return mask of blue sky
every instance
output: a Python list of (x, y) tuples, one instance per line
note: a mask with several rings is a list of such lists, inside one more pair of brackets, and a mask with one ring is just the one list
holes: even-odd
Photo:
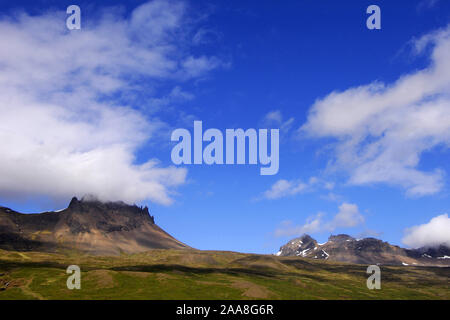
[[(323, 243), (331, 233), (348, 233), (355, 236), (374, 236), (398, 245), (427, 244), (433, 218), (443, 219), (450, 206), (449, 188), (450, 96), (449, 40), (450, 4), (446, 1), (234, 1), (191, 1), (151, 2), (147, 6), (144, 1), (18, 1), (0, 4), (0, 41), (4, 42), (0, 53), (1, 83), (9, 86), (0, 93), (10, 127), (3, 123), (2, 177), (0, 183), (0, 203), (20, 211), (31, 212), (59, 209), (70, 201), (71, 195), (82, 196), (85, 192), (148, 205), (158, 224), (177, 238), (195, 248), (264, 253), (273, 253), (289, 239), (306, 231)], [(201, 120), (205, 128), (280, 128), (280, 169), (276, 176), (260, 176), (258, 165), (207, 165), (172, 167), (170, 132), (179, 127), (192, 130), (194, 120)], [(65, 31), (65, 8), (71, 4), (79, 4), (82, 14), (82, 29), (75, 31)], [(367, 30), (365, 9), (373, 3), (381, 7), (382, 30)], [(445, 235), (432, 241), (450, 241)], [(425, 225), (413, 231), (404, 229), (419, 225)], [(22, 92), (29, 92), (27, 99), (20, 97)], [(409, 237), (406, 244), (401, 242), (406, 233)], [(146, 162), (152, 168), (138, 167)]]

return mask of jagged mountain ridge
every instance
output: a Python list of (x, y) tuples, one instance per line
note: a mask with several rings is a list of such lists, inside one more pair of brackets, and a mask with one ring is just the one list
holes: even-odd
[(363, 264), (398, 265), (423, 265), (450, 266), (450, 248), (443, 245), (437, 248), (405, 249), (374, 238), (356, 239), (348, 235), (342, 234), (338, 235), (331, 235), (326, 243), (320, 244), (314, 239), (307, 234), (289, 241), (286, 245), (282, 246), (276, 255), (281, 256), (297, 256), (309, 258)]
[(150, 215), (147, 207), (142, 208), (135, 205), (128, 205), (122, 202), (101, 202), (97, 200), (88, 198), (79, 200), (74, 197), (67, 208), (59, 211), (33, 214), (24, 214), (5, 207), (0, 207), (0, 248), (8, 250), (27, 251), (58, 251), (66, 249), (73, 249), (92, 254), (108, 255), (113, 254), (142, 252), (150, 249), (189, 248), (188, 246), (175, 239), (155, 224), (154, 217)]

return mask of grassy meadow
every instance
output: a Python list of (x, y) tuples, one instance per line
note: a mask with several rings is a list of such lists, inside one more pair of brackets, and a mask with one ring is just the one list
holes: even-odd
[[(0, 299), (212, 299), (389, 299), (450, 299), (450, 289), (449, 284), (450, 268), (426, 267), (403, 267), (381, 266), (381, 290), (369, 290), (366, 286), (366, 266), (314, 260), (294, 257), (281, 257), (230, 252), (186, 250), (153, 250), (139, 254), (115, 256), (92, 256), (71, 252), (60, 253), (16, 252), (0, 250)], [(70, 265), (78, 265), (81, 269), (81, 290), (69, 290), (66, 285), (68, 275), (65, 269)]]

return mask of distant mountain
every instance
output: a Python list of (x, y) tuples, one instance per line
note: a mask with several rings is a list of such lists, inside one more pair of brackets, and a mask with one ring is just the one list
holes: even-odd
[(134, 253), (156, 248), (166, 249), (171, 248), (181, 249), (189, 247), (171, 236), (155, 224), (154, 217), (150, 215), (147, 207), (142, 208), (135, 205), (128, 205), (122, 202), (112, 202), (104, 203), (94, 199), (85, 199), (79, 200), (74, 197), (66, 209), (55, 212), (47, 212), (35, 214), (23, 214), (8, 208), (0, 207), (0, 249), (26, 251), (49, 251), (76, 250), (93, 254), (105, 255), (125, 253)]
[(398, 265), (423, 265), (450, 266), (450, 248), (443, 245), (437, 248), (404, 249), (398, 246), (395, 246), (381, 240), (373, 238), (355, 239), (347, 234), (331, 235), (326, 243), (320, 244), (314, 239), (308, 235), (304, 235), (290, 241), (285, 245), (281, 247), (279, 252), (275, 255), (282, 256), (297, 256), (309, 258), (363, 264)]

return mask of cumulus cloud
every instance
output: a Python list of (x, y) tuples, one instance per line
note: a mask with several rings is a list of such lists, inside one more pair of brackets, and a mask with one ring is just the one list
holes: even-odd
[(307, 233), (311, 234), (314, 233), (326, 231), (331, 232), (339, 228), (344, 228), (355, 227), (362, 224), (364, 222), (364, 218), (356, 204), (346, 203), (342, 203), (339, 207), (338, 213), (329, 221), (324, 220), (324, 214), (320, 212), (314, 216), (307, 219), (306, 223), (302, 225), (295, 225), (290, 221), (284, 221), (275, 231), (275, 236), (279, 237), (282, 236), (298, 236)]
[(324, 181), (316, 177), (311, 177), (307, 182), (303, 182), (300, 180), (289, 180), (281, 179), (277, 181), (271, 186), (269, 190), (265, 191), (260, 197), (260, 199), (267, 199), (272, 200), (294, 195), (315, 190), (315, 188), (323, 188), (329, 190), (334, 189), (334, 183)]
[(360, 225), (364, 222), (364, 217), (360, 214), (357, 204), (343, 203), (339, 208), (339, 212), (335, 215), (333, 219), (325, 225), (325, 229), (332, 231), (338, 228), (353, 227)]
[[(173, 167), (163, 167), (157, 159), (151, 159), (144, 163), (136, 163), (136, 152), (153, 137), (164, 124), (156, 118), (144, 116), (147, 110), (142, 110), (127, 99), (137, 92), (153, 92), (157, 84), (163, 81), (177, 82), (194, 77), (200, 77), (220, 64), (218, 58), (211, 56), (195, 57), (185, 45), (181, 46), (183, 29), (189, 10), (183, 2), (155, 0), (139, 6), (126, 18), (115, 10), (105, 11), (97, 20), (70, 32), (65, 26), (66, 12), (49, 12), (39, 15), (32, 15), (22, 12), (10, 17), (0, 17), (0, 136), (0, 196), (7, 197), (29, 195), (44, 195), (60, 199), (75, 195), (94, 194), (103, 200), (120, 200), (131, 202), (147, 199), (162, 204), (171, 204), (174, 188), (185, 182), (186, 170)], [(176, 86), (171, 93), (172, 97), (189, 99), (190, 95)]]
[(334, 152), (335, 156), (329, 169), (344, 169), (350, 174), (349, 183), (356, 185), (375, 183), (385, 183), (403, 187), (409, 196), (421, 196), (435, 193), (441, 190), (444, 184), (444, 172), (438, 168), (428, 171), (418, 169), (422, 153), (431, 150), (436, 150), (440, 147), (448, 148), (450, 141), (450, 26), (448, 28), (426, 35), (414, 42), (417, 53), (424, 52), (426, 48), (431, 48), (430, 64), (427, 68), (404, 75), (392, 84), (376, 82), (358, 87), (350, 88), (342, 92), (332, 92), (327, 96), (316, 101), (310, 110), (307, 121), (299, 130), (312, 137), (328, 137), (335, 138)]
[(270, 189), (263, 193), (263, 197), (267, 199), (276, 199), (288, 196), (297, 194), (301, 192), (305, 191), (308, 186), (307, 184), (300, 182), (289, 181), (284, 179), (280, 179), (273, 184)]
[(450, 219), (447, 214), (443, 214), (433, 218), (427, 223), (406, 229), (404, 239), (403, 237), (402, 242), (408, 246), (413, 248), (426, 247), (435, 247), (443, 244), (450, 247)]

